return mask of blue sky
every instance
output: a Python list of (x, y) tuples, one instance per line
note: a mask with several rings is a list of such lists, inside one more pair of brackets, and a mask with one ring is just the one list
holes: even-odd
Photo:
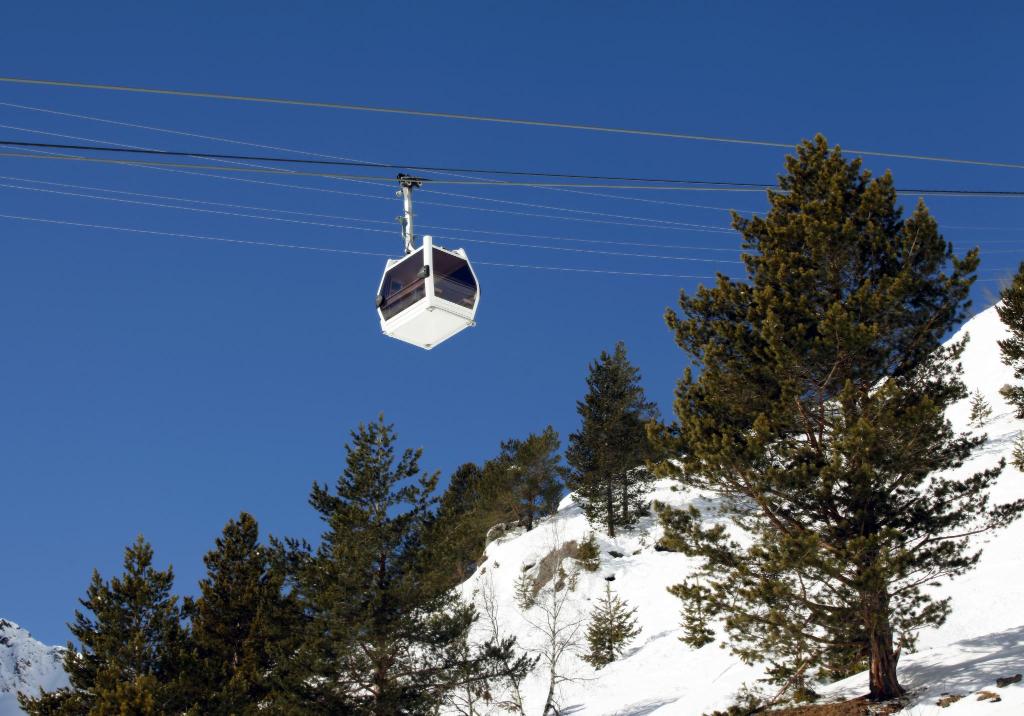
[[(623, 339), (665, 415), (685, 360), (662, 323), (663, 310), (701, 279), (636, 277), (476, 266), (483, 290), (478, 325), (429, 353), (381, 337), (372, 305), (383, 258), (235, 245), (0, 218), (0, 615), (24, 625), (46, 642), (59, 642), (94, 566), (107, 577), (118, 571), (123, 546), (141, 531), (153, 542), (160, 565), (174, 564), (181, 593), (190, 593), (202, 572), (202, 557), (227, 519), (245, 509), (258, 517), (264, 532), (315, 539), (320, 527), (306, 499), (312, 481), (332, 481), (342, 467), (344, 442), (351, 427), (384, 412), (406, 445), (424, 447), (424, 467), (448, 473), (462, 461), (487, 459), (501, 440), (553, 425), (565, 436), (574, 429), (588, 361)], [(1021, 162), (1020, 7), (1008, 2), (967, 9), (952, 3), (523, 3), (175, 3), (66, 3), (36, 9), (28, 2), (5, 8), (3, 75), (226, 92), (541, 119), (794, 142), (822, 131), (834, 144), (865, 149)], [(312, 109), (0, 84), (0, 138), (63, 141), (31, 130), (164, 149), (254, 153), (262, 150), (7, 106), (20, 105), (372, 161), (771, 182), (782, 166), (783, 150)], [(727, 209), (763, 210), (762, 195), (677, 192), (641, 195), (673, 205), (533, 189), (444, 187), (469, 198), (419, 192), (416, 220), (447, 236), (677, 257), (654, 259), (447, 241), (486, 262), (699, 276), (736, 272), (737, 237), (679, 225), (728, 226)], [(27, 183), (25, 179), (389, 222), (401, 208), (389, 188), (312, 178), (270, 177), (287, 187), (128, 167), (1, 159), (0, 183), (96, 195), (96, 191)], [(399, 229), (378, 233), (177, 210), (0, 187), (0, 213), (79, 223), (389, 253), (400, 251)], [(942, 198), (927, 202), (959, 250), (981, 244), (985, 280), (1008, 275), (1020, 260), (1021, 200)], [(898, 186), (1024, 189), (1021, 171), (869, 157), (874, 172), (892, 168)], [(510, 233), (660, 245), (636, 248), (519, 237)], [(975, 290), (976, 308), (989, 303), (997, 284), (987, 280)], [(484, 201), (478, 197), (543, 205), (544, 209)]]

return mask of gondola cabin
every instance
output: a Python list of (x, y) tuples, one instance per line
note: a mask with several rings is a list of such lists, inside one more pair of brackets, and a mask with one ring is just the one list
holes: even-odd
[(389, 259), (377, 293), (376, 303), (382, 331), (386, 335), (429, 350), (464, 329), (473, 325), (480, 294), (476, 277), (464, 250), (449, 250), (433, 245), (431, 236), (423, 236), (422, 246), (400, 259)]

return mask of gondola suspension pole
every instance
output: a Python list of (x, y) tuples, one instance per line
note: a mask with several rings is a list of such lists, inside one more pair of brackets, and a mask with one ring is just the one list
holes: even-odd
[(415, 238), (413, 224), (412, 195), (412, 190), (421, 186), (421, 180), (411, 176), (399, 173), (397, 177), (401, 187), (397, 194), (403, 198), (403, 216), (398, 219), (401, 223), (404, 243), (404, 251), (406, 255), (413, 252)]

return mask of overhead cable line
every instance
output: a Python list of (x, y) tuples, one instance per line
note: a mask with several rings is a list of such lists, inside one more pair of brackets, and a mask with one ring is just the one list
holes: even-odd
[[(0, 152), (0, 157), (11, 158), (43, 159), (137, 166), (152, 166), (232, 172), (246, 172), (320, 177), (335, 179), (353, 179), (386, 184), (396, 182), (394, 178), (365, 175), (353, 175), (324, 172), (294, 171), (248, 166), (237, 167), (181, 163), (104, 159), (71, 155), (43, 155), (12, 152)], [(624, 185), (503, 181), (487, 182), (476, 180), (462, 180), (440, 179), (430, 181), (435, 184), (445, 184), (490, 187), (571, 187), (625, 190), (729, 192), (759, 192), (770, 189), (779, 191), (774, 184), (737, 184), (728, 186), (686, 185)], [(983, 190), (920, 188), (897, 188), (895, 193), (928, 196), (993, 197), (1011, 198), (1024, 197), (1024, 190)]]
[[(394, 225), (395, 221), (291, 210), (264, 206), (257, 206), (197, 199), (185, 197), (137, 192), (84, 185), (32, 179), (21, 177), (0, 175), (0, 179), (10, 181), (115, 194), (129, 196), (239, 209), (276, 213), (314, 218), (321, 218), (387, 225)], [(658, 248), (733, 253), (739, 253), (740, 249), (691, 245), (650, 243), (629, 241), (618, 241), (558, 236), (445, 226), (421, 223), (417, 225), (424, 229), (528, 238), (565, 242), (625, 246), (636, 248)]]
[[(349, 254), (378, 257), (390, 257), (390, 254), (366, 251), (249, 240), (132, 228), (16, 215), (0, 214), (0, 218), (14, 220), (130, 233), (236, 244), (333, 253)], [(474, 265), (541, 270), (643, 277), (711, 280), (716, 276), (667, 274), (570, 267), (474, 261)]]
[[(328, 102), (158, 88), (152, 88), (52, 80), (8, 77), (0, 77), (0, 82), (44, 86), (98, 90), (181, 97), (355, 111), (500, 124), (652, 137), (786, 149), (793, 149), (795, 143), (628, 128), (544, 120), (526, 119), (460, 113), (393, 108), (350, 103)], [(857, 149), (846, 149), (846, 153), (889, 158), (1004, 168), (1024, 169), (1024, 164), (885, 151)]]
[[(581, 214), (654, 223), (691, 227), (693, 231), (716, 231), (732, 233), (727, 226), (713, 226), (668, 220), (575, 209), (565, 207), (476, 196), (436, 190), (428, 190), (436, 195), (464, 198), (478, 201), (530, 207), (576, 214)], [(4, 128), (29, 133), (77, 139), (83, 139), (74, 136), (36, 129), (4, 124), (0, 124), (0, 128)], [(87, 140), (104, 144), (149, 151), (159, 151), (122, 143), (91, 139)], [(428, 201), (424, 204), (471, 210), (482, 210), (475, 207), (466, 207), (461, 205), (437, 203)], [(53, 156), (61, 156), (52, 152), (47, 152), (26, 146), (26, 151)], [(245, 166), (260, 166), (224, 159), (214, 159), (223, 162)], [(561, 217), (547, 217), (537, 214), (527, 214), (520, 212), (502, 212), (544, 218), (563, 218)], [(644, 200), (653, 203), (675, 204), (675, 202), (663, 202), (655, 200)], [(571, 192), (592, 196), (592, 192)], [(40, 143), (30, 143), (34, 146), (47, 146)], [(364, 183), (359, 180), (346, 179), (358, 183)], [(361, 194), (352, 194), (356, 196), (369, 196)], [(631, 226), (639, 226), (636, 224), (625, 224)], [(600, 194), (596, 196), (610, 196)]]
[[(342, 225), (294, 219), (247, 214), (195, 207), (179, 206), (116, 197), (96, 196), (36, 187), (29, 187), (0, 183), (0, 188), (13, 189), (96, 200), (171, 209), (252, 219), (305, 225), (342, 230), (392, 234), (391, 230), (367, 227)], [(742, 264), (738, 261), (682, 256), (667, 256), (592, 249), (517, 243), (512, 242), (437, 235), (436, 239), (501, 246), (511, 248), (544, 250), (637, 258), (719, 264)]]
[[(548, 219), (625, 226), (629, 227), (705, 233), (722, 233), (717, 229), (691, 228), (687, 225), (677, 226), (673, 225), (667, 226), (585, 218), (581, 217), (550, 215), (534, 213), (421, 200), (419, 204), (474, 211)], [(197, 171), (172, 168), (163, 163), (150, 163), (139, 165), (127, 162), (124, 166), (134, 166), (140, 168), (194, 176), (261, 185), (370, 199), (392, 201), (388, 196), (323, 188), (296, 184), (291, 184), (231, 176), (209, 174)], [(26, 148), (26, 151), (41, 154), (40, 158), (63, 158), (54, 153)], [(17, 128), (23, 131), (47, 134), (56, 134), (33, 129)], [(641, 217), (637, 218), (643, 221), (652, 221)]]
[[(285, 152), (306, 156), (343, 160), (360, 161), (353, 158), (320, 152), (315, 152), (199, 133), (110, 119), (88, 115), (8, 102), (0, 102), (1, 106), (108, 124), (217, 142)], [(653, 199), (641, 197), (621, 196), (582, 190), (550, 187), (541, 187), (542, 190), (627, 201), (720, 211), (731, 212), (734, 208)], [(26, 131), (81, 140), (81, 138), (36, 130), (21, 129)], [(109, 142), (101, 143), (122, 146), (132, 146)], [(749, 212), (754, 210), (737, 210)], [(447, 174), (451, 172), (439, 172)]]
[[(0, 145), (18, 148), (38, 148), (154, 155), (202, 159), (321, 164), (376, 168), (420, 169), (436, 172), (471, 172), (491, 174), (503, 174), (532, 177), (641, 182), (662, 184), (683, 186), (689, 188), (695, 186), (765, 189), (773, 189), (775, 185), (767, 183), (663, 178), (650, 178), (537, 172), (435, 167), (350, 161), (320, 160), (303, 160), (278, 157), (218, 154), (195, 151), (176, 151), (138, 148), (0, 140)], [(517, 182), (495, 179), (458, 180), (422, 178), (423, 182), (428, 184), (457, 184), (479, 186), (547, 186), (572, 187), (578, 184)], [(939, 194), (983, 194), (1016, 195), (1024, 192), (992, 190), (926, 189), (908, 188), (896, 191)], [(393, 182), (394, 178), (369, 175), (348, 175), (324, 173), (313, 173), (318, 176)], [(611, 187), (621, 189), (653, 189), (662, 187), (639, 187), (628, 185)], [(280, 170), (250, 165), (242, 165), (250, 169), (276, 172)], [(647, 219), (661, 223), (679, 223), (666, 220)], [(475, 196), (452, 194), (466, 198), (479, 199)], [(283, 173), (302, 174), (290, 171)]]
[[(0, 139), (0, 146), (40, 148), (115, 153), (139, 154), (176, 157), (186, 157), (202, 159), (252, 161), (293, 164), (307, 164), (366, 168), (399, 169), (451, 174), (460, 173), (490, 174), (528, 177), (630, 182), (654, 184), (669, 184), (756, 187), (770, 186), (764, 183), (639, 177), (604, 175), (597, 175), (454, 167), (444, 167), (345, 160), (309, 159), (297, 159), (282, 157), (226, 154), (197, 151), (181, 151), (143, 148), (127, 146), (106, 146), (33, 142)], [(503, 180), (476, 180), (469, 182), (457, 182), (423, 177), (423, 181), (438, 183), (506, 184)], [(359, 177), (377, 181), (381, 177), (363, 176)]]
[(285, 157), (242, 155), (203, 152), (69, 144), (65, 144), (0, 140), (0, 146), (25, 147), (170, 156), (209, 159), (222, 159), (292, 164), (303, 164), (408, 170), (422, 172), (477, 174), (611, 181), (678, 184), (760, 186), (755, 184), (715, 181), (586, 174), (457, 167), (445, 167), (346, 160), (322, 159), (300, 159)]
[[(274, 242), (248, 240), (211, 236), (122, 227), (18, 215), (0, 214), (0, 219), (4, 219), (121, 232), (233, 244), (332, 253), (379, 257), (386, 257), (391, 255), (377, 252)], [(714, 280), (718, 276), (668, 274), (571, 267), (474, 261), (475, 265), (550, 271), (642, 277), (682, 279)], [(1000, 282), (1005, 278), (993, 278), (991, 279), (978, 279), (978, 282)]]

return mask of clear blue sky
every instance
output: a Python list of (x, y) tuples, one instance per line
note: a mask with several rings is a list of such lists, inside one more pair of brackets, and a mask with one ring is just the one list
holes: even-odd
[[(159, 564), (173, 563), (181, 593), (191, 592), (202, 571), (201, 558), (227, 519), (245, 509), (258, 517), (264, 532), (315, 539), (321, 529), (305, 500), (313, 480), (332, 481), (342, 467), (344, 442), (351, 427), (383, 411), (408, 446), (424, 446), (423, 466), (447, 473), (462, 461), (486, 459), (501, 440), (552, 424), (565, 436), (574, 429), (588, 361), (623, 339), (665, 415), (685, 360), (662, 323), (663, 310), (699, 279), (645, 278), (477, 266), (483, 290), (478, 326), (429, 353), (381, 337), (372, 303), (384, 259), (204, 242), (0, 219), (0, 616), (19, 622), (47, 642), (59, 642), (94, 566), (107, 577), (118, 570), (123, 546), (141, 531), (154, 543)], [(818, 132), (848, 147), (1021, 162), (1021, 8), (1016, 4), (824, 3), (275, 3), (64, 3), (6, 6), (2, 34), (4, 75), (216, 91), (556, 120), (794, 142)], [(782, 150), (335, 111), (0, 85), (0, 101), (375, 161), (771, 182), (781, 167)], [(641, 227), (452, 208), (430, 202), (614, 221), (610, 218), (419, 193), (418, 222), (453, 228), (435, 234), (704, 259), (697, 261), (607, 256), (459, 242), (475, 260), (702, 276), (736, 272), (735, 258), (736, 236), (683, 230), (677, 222), (726, 227), (726, 211), (530, 189), (447, 188), (463, 194), (673, 222)], [(389, 189), (313, 178), (272, 178), (283, 183), (375, 195), (367, 198), (125, 167), (0, 159), (0, 175), (388, 222), (400, 211)], [(0, 187), (0, 213), (250, 240), (398, 253), (399, 232), (380, 234), (92, 200)], [(1000, 229), (944, 229), (959, 248), (982, 244), (984, 279), (1006, 275), (1020, 258), (1021, 200), (944, 198), (928, 201), (942, 225)], [(175, 150), (249, 151), (242, 147), (1, 106), (0, 138), (48, 141), (27, 129)], [(872, 170), (891, 168), (902, 186), (1022, 189), (1024, 171), (869, 158)], [(763, 196), (682, 193), (643, 194), (644, 198), (760, 211)], [(504, 236), (500, 232), (695, 247), (631, 248)], [(987, 303), (996, 283), (979, 283), (976, 306)]]

